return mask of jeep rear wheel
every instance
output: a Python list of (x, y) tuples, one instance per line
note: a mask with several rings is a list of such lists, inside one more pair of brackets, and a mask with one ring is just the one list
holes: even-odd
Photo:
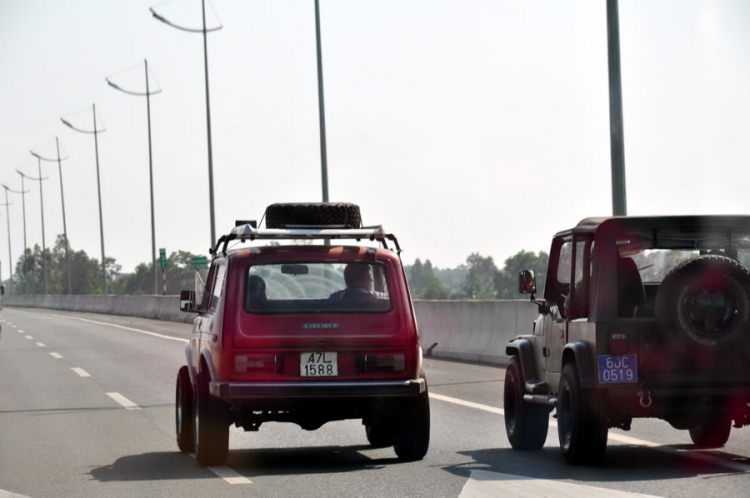
[(425, 380), (425, 391), (417, 396), (409, 399), (404, 403), (405, 407), (401, 421), (395, 432), (394, 445), (395, 452), (399, 459), (406, 461), (422, 460), (429, 449), (430, 431), (430, 419), (429, 396)]
[(198, 380), (194, 395), (194, 419), (195, 453), (198, 463), (203, 466), (222, 465), (228, 457), (229, 431), (228, 408), (224, 402), (210, 395), (208, 387), (208, 379), (205, 371), (198, 375)]
[(543, 447), (547, 437), (549, 424), (549, 410), (546, 406), (530, 403), (523, 400), (524, 391), (524, 382), (517, 357), (513, 357), (506, 370), (504, 385), (504, 402), (506, 434), (513, 448), (519, 450), (538, 450)]
[(266, 228), (289, 228), (293, 226), (300, 226), (311, 225), (315, 226), (328, 225), (340, 226), (347, 228), (361, 228), (362, 224), (359, 206), (349, 203), (281, 203), (268, 206), (265, 215)]
[(693, 428), (689, 429), (689, 433), (692, 440), (696, 447), (701, 448), (715, 448), (724, 446), (728, 440), (731, 430), (732, 421), (729, 417), (723, 416), (713, 416), (704, 420)]
[(558, 392), (557, 411), (559, 440), (562, 453), (567, 463), (573, 465), (601, 463), (606, 450), (608, 434), (608, 427), (606, 418), (602, 417), (595, 392), (581, 388), (576, 363), (567, 363), (563, 369), (562, 375)]
[(657, 321), (664, 334), (683, 346), (727, 350), (743, 347), (750, 338), (747, 332), (750, 327), (750, 272), (738, 261), (722, 255), (704, 255), (681, 264), (672, 270), (664, 279), (657, 294), (655, 306)]
[(181, 452), (188, 453), (194, 451), (193, 410), (193, 391), (187, 366), (183, 366), (179, 370), (176, 383), (175, 408), (176, 438), (177, 444)]
[(395, 437), (394, 436), (394, 428), (392, 423), (381, 423), (383, 422), (365, 426), (367, 439), (371, 446), (375, 448), (383, 448), (393, 446)]

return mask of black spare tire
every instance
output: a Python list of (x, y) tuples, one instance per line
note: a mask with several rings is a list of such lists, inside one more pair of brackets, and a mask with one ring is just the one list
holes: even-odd
[(280, 203), (268, 206), (265, 215), (267, 228), (288, 228), (304, 226), (334, 226), (346, 228), (361, 228), (362, 224), (359, 206), (351, 203)]
[(685, 346), (719, 349), (730, 349), (740, 347), (750, 339), (750, 272), (739, 262), (723, 255), (704, 255), (678, 265), (663, 280), (656, 297), (655, 309), (658, 325), (667, 338), (671, 338)]

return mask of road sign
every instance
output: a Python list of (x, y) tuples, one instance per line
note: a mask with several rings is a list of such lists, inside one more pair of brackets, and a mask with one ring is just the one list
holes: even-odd
[(205, 256), (201, 256), (197, 257), (193, 257), (192, 260), (192, 264), (193, 268), (197, 270), (198, 269), (206, 268), (209, 266), (209, 262), (207, 257)]
[(160, 268), (165, 269), (167, 265), (166, 249), (165, 248), (161, 248), (159, 249), (160, 261)]

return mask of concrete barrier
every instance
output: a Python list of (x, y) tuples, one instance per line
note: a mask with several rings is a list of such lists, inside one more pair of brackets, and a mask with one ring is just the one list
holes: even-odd
[[(531, 333), (533, 322), (537, 315), (537, 307), (526, 300), (465, 301), (418, 301), (414, 302), (422, 345), (425, 350), (436, 344), (431, 353), (434, 357), (506, 365), (508, 359), (505, 355), (505, 345), (513, 336)], [(7, 306), (28, 307), (141, 317), (160, 320), (192, 323), (196, 315), (179, 311), (179, 296), (136, 295), (132, 296), (74, 295), (46, 295), (42, 296), (5, 296), (2, 303)]]
[(508, 359), (505, 355), (505, 346), (510, 339), (520, 334), (531, 334), (532, 325), (538, 314), (536, 306), (525, 300), (496, 300), (494, 301), (415, 301), (415, 308), (421, 337), (422, 347), (426, 350), (437, 343), (430, 353), (436, 357), (505, 365)]

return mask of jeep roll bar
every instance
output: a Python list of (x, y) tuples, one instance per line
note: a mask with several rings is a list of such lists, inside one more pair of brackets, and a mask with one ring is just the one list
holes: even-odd
[(231, 241), (238, 240), (242, 242), (260, 240), (354, 240), (358, 241), (365, 239), (372, 241), (378, 241), (384, 249), (390, 249), (386, 240), (391, 240), (394, 244), (399, 257), (402, 250), (395, 235), (386, 232), (381, 225), (356, 229), (348, 229), (338, 225), (314, 226), (307, 225), (292, 228), (276, 229), (258, 229), (250, 223), (236, 225), (230, 233), (220, 237), (213, 248), (208, 250), (215, 258), (221, 245), (221, 253), (226, 256), (227, 247)]

